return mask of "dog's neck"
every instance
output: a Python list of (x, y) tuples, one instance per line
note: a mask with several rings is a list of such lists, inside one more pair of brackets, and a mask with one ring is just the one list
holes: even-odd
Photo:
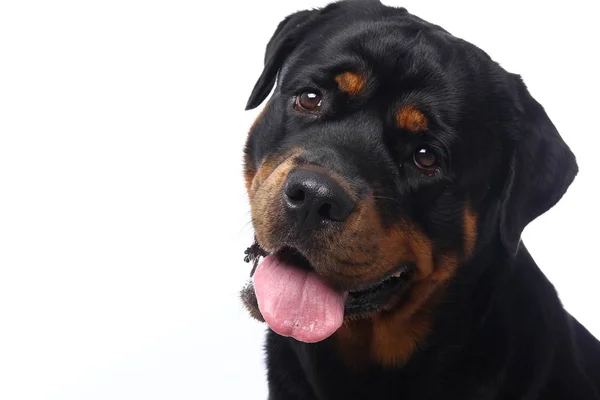
[[(453, 279), (437, 297), (433, 313), (415, 314), (415, 319), (385, 326), (374, 320), (347, 321), (341, 329), (323, 343), (308, 344), (285, 338), (295, 351), (305, 377), (316, 392), (333, 387), (344, 393), (329, 393), (330, 398), (360, 397), (363, 386), (373, 388), (365, 382), (377, 381), (380, 392), (410, 398), (413, 390), (418, 392), (417, 398), (465, 398), (459, 387), (456, 393), (434, 392), (428, 397), (423, 397), (423, 390), (433, 382), (450, 382), (467, 379), (471, 380), (474, 388), (491, 386), (502, 380), (524, 393), (546, 384), (549, 371), (537, 365), (551, 365), (551, 360), (562, 348), (555, 343), (569, 343), (568, 315), (562, 307), (554, 289), (535, 264), (523, 245), (514, 257), (497, 244), (474, 254), (469, 261), (460, 265)], [(378, 357), (383, 351), (402, 356), (394, 359)], [(366, 398), (378, 398), (371, 393), (365, 393)], [(441, 386), (447, 391), (454, 386)], [(390, 331), (378, 331), (382, 326)], [(415, 338), (415, 332), (424, 334)], [(425, 329), (419, 323), (426, 322)]]

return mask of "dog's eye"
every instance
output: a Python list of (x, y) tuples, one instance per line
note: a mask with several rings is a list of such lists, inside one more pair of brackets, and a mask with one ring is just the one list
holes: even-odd
[(322, 103), (322, 96), (315, 92), (305, 91), (296, 96), (295, 108), (300, 111), (317, 112), (320, 110)]
[(416, 166), (421, 169), (427, 172), (434, 172), (438, 167), (438, 159), (436, 155), (432, 150), (427, 147), (419, 147), (415, 152), (413, 157)]

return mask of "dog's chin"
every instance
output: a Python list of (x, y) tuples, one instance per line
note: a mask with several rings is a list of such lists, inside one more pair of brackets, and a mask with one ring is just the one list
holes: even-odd
[[(411, 278), (415, 270), (415, 265), (411, 263), (399, 265), (377, 280), (363, 283), (345, 291), (345, 300), (343, 304), (343, 317), (347, 320), (365, 318), (369, 318), (376, 314), (389, 311), (397, 307), (403, 301), (403, 295), (410, 284)], [(256, 262), (250, 276), (254, 275), (257, 265), (261, 262), (260, 258), (267, 256), (275, 258), (288, 268), (295, 268), (315, 273), (310, 260), (292, 247), (284, 247), (270, 255), (255, 244), (246, 251), (250, 254), (250, 260)], [(241, 291), (241, 299), (252, 317), (262, 322), (266, 321), (261, 313), (252, 278)], [(285, 292), (280, 295), (285, 296)]]

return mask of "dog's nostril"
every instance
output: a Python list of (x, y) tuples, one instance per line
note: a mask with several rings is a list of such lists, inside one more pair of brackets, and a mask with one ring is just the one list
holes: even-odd
[(322, 217), (326, 219), (332, 219), (331, 217), (332, 205), (328, 203), (324, 203), (319, 207), (318, 214)]
[(345, 220), (352, 208), (347, 208), (345, 205), (334, 202), (330, 203), (325, 203), (320, 206), (318, 213), (321, 217), (328, 220), (337, 221), (341, 222)]
[(306, 195), (305, 191), (299, 188), (294, 188), (296, 189), (288, 190), (286, 194), (289, 199), (290, 200), (297, 203), (301, 203), (305, 201)]

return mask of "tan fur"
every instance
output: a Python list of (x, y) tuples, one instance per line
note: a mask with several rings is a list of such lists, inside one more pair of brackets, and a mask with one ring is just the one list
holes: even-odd
[(412, 133), (417, 133), (422, 132), (427, 130), (428, 126), (428, 121), (424, 114), (413, 105), (406, 105), (401, 108), (396, 114), (396, 122), (399, 127), (408, 131)]
[(468, 257), (472, 254), (475, 247), (477, 234), (477, 216), (467, 203), (464, 210), (463, 224), (464, 236), (464, 247), (465, 257)]
[(352, 72), (345, 72), (338, 75), (334, 78), (338, 85), (339, 89), (347, 94), (352, 97), (356, 96), (362, 92), (365, 86), (366, 82), (366, 78), (362, 75), (358, 73)]

